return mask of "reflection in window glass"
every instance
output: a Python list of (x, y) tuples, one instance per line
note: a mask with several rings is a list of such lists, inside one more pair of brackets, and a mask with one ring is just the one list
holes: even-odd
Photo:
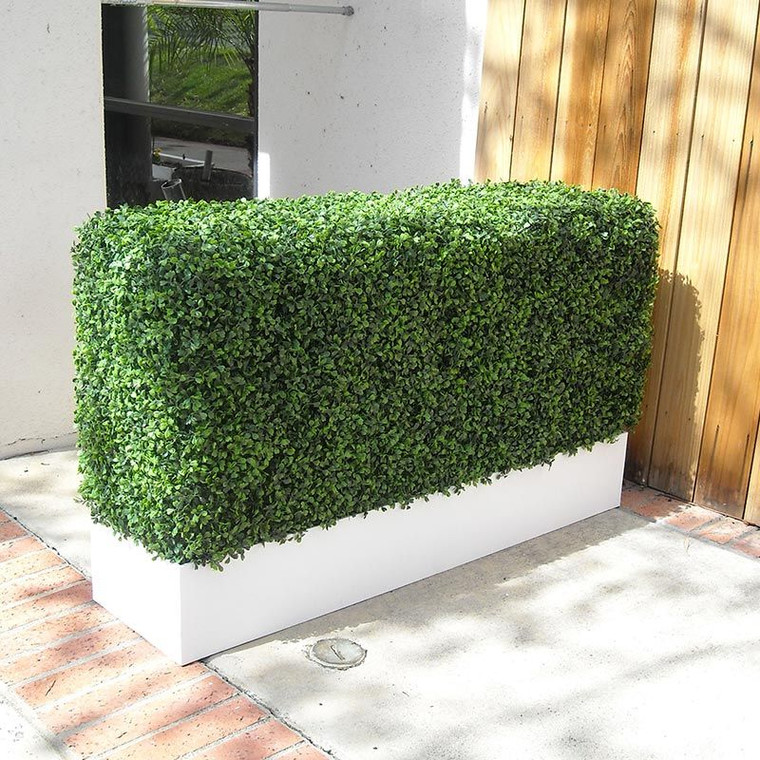
[(103, 6), (103, 47), (108, 200), (110, 206), (125, 204), (142, 205), (164, 198), (163, 183), (180, 179), (185, 196), (200, 199), (229, 199), (254, 196), (255, 181), (257, 86), (257, 18), (255, 13), (158, 7), (150, 8)]

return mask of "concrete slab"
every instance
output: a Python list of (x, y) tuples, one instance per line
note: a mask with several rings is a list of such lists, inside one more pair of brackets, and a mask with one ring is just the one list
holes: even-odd
[(30, 530), (40, 536), (86, 576), (90, 578), (90, 536), (91, 522), (89, 511), (78, 498), (80, 478), (77, 471), (77, 453), (75, 449), (25, 455), (0, 461), (0, 505)]
[[(340, 760), (490, 760), (501, 757), (556, 759), (732, 758), (757, 757), (756, 704), (750, 696), (760, 680), (760, 564), (615, 510), (530, 542), (210, 659), (208, 663), (233, 683), (250, 692)], [(316, 639), (345, 636), (368, 650), (363, 665), (344, 671), (325, 669), (306, 656)]]
[(71, 760), (73, 756), (50, 736), (37, 722), (31, 710), (15, 696), (4, 684), (0, 681), (0, 756), (5, 760)]

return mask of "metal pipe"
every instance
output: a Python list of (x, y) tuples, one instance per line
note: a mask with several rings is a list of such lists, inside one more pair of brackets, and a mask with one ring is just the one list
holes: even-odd
[(239, 132), (249, 133), (257, 127), (254, 118), (230, 114), (203, 111), (121, 98), (104, 96), (104, 105), (106, 111), (121, 113), (137, 116), (146, 116), (152, 118), (161, 118), (173, 121), (211, 127), (221, 127)]
[(212, 167), (212, 162), (213, 150), (205, 150), (205, 159), (203, 164), (202, 177), (202, 181), (209, 181), (211, 177)]
[(247, 11), (267, 11), (333, 14), (349, 16), (354, 15), (354, 8), (350, 6), (329, 6), (271, 2), (257, 2), (253, 0), (101, 0), (102, 4), (125, 6), (144, 6), (155, 5), (194, 8), (225, 9)]

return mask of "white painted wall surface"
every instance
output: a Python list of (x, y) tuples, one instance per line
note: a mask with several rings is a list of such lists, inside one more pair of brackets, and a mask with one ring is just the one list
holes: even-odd
[(100, 6), (96, 0), (0, 0), (0, 283), (0, 458), (72, 441), (73, 429), (72, 351), (74, 339), (70, 251), (74, 227), (95, 210), (105, 205), (105, 194), (100, 41)]
[[(478, 100), (487, 0), (353, 0), (354, 17), (269, 13), (261, 15), (260, 141), (263, 167), (268, 165), (270, 178), (261, 193), (277, 196), (351, 189), (386, 191), (399, 187), (473, 176)], [(0, 206), (3, 224), (0, 240), (0, 458), (73, 441), (73, 324), (70, 251), (74, 227), (105, 203), (99, 3), (95, 0), (0, 0)]]
[(395, 188), (473, 176), (478, 104), (487, 0), (333, 0), (335, 5), (352, 4), (356, 11), (352, 17), (288, 13), (262, 13), (260, 19), (260, 148), (263, 173), (260, 194), (274, 197), (339, 190), (388, 191)]

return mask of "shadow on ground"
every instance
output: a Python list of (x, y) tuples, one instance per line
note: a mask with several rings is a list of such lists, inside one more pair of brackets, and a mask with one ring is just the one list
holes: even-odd
[[(760, 564), (617, 510), (613, 510), (565, 529), (212, 658), (208, 663), (342, 760), (393, 759), (483, 760), (500, 757), (577, 759), (608, 758), (751, 757), (754, 741), (751, 702), (742, 699), (760, 679), (760, 652), (756, 644), (760, 621)], [(316, 639), (338, 635), (354, 639), (368, 650), (363, 665), (348, 671), (327, 670), (307, 659), (306, 650)]]

